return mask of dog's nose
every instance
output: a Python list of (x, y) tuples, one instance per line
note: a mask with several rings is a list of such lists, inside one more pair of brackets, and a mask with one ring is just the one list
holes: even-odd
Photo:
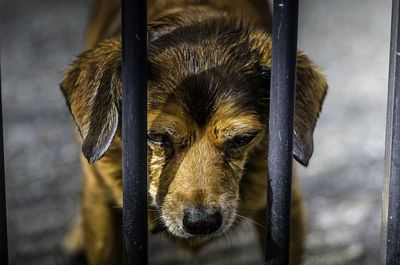
[(199, 206), (189, 207), (184, 210), (183, 225), (185, 231), (191, 234), (196, 235), (201, 235), (210, 234), (216, 231), (221, 226), (222, 222), (222, 216), (220, 211), (210, 208)]

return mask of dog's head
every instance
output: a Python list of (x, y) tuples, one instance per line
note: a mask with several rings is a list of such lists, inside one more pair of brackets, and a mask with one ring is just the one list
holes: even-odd
[[(170, 233), (181, 238), (201, 237), (206, 238), (222, 234), (234, 224), (240, 202), (239, 185), (243, 177), (250, 169), (246, 167), (249, 159), (262, 159), (252, 156), (252, 150), (261, 146), (267, 153), (269, 91), (271, 60), (271, 37), (259, 30), (248, 28), (223, 15), (208, 12), (204, 14), (194, 13), (190, 15), (171, 14), (160, 19), (149, 27), (148, 66), (148, 136), (149, 192), (152, 206), (157, 209), (159, 217)], [(106, 153), (114, 138), (119, 138), (121, 94), (121, 43), (117, 37), (102, 42), (79, 57), (66, 72), (61, 87), (83, 139), (83, 153), (92, 164)], [(299, 52), (297, 58), (297, 89), (295, 119), (294, 157), (303, 165), (307, 165), (313, 150), (312, 135), (327, 88), (326, 81), (317, 68), (305, 55)], [(260, 178), (265, 178), (265, 172), (260, 172)]]

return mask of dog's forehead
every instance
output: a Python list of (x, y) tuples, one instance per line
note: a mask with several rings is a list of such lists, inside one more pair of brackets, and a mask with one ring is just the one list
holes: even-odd
[(149, 95), (148, 108), (154, 110), (165, 108), (184, 114), (200, 127), (205, 127), (218, 113), (223, 112), (225, 116), (235, 117), (242, 113), (266, 113), (266, 103), (269, 96), (269, 79), (260, 68), (259, 57), (251, 48), (248, 37), (248, 32), (240, 25), (227, 20), (215, 22), (218, 24), (202, 23), (180, 26), (174, 30), (170, 30), (150, 43), (149, 48)]
[(148, 105), (149, 109), (156, 110), (164, 109), (168, 114), (174, 114), (182, 120), (189, 120), (198, 126), (203, 128), (213, 120), (220, 119), (228, 119), (248, 115), (257, 116), (261, 121), (263, 114), (267, 114), (267, 103), (269, 95), (269, 82), (265, 78), (261, 78), (257, 73), (251, 71), (247, 72), (241, 72), (239, 68), (236, 73), (230, 69), (227, 70), (222, 67), (214, 67), (194, 74), (178, 76), (178, 74), (174, 76), (168, 75), (164, 77), (158, 82), (153, 81), (149, 83), (149, 90)]

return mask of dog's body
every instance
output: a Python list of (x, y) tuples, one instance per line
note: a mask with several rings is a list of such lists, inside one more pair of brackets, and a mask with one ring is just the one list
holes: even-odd
[[(268, 34), (271, 24), (268, 5), (262, 0), (202, 0), (149, 0), (148, 138), (149, 184), (149, 225), (152, 230), (162, 229), (183, 246), (194, 250), (211, 240), (221, 236), (242, 219), (250, 219), (256, 222), (262, 243), (265, 232), (265, 221), (268, 127), (269, 73), (271, 62), (271, 40)], [(122, 203), (120, 114), (121, 94), (120, 62), (121, 58), (120, 29), (120, 8), (118, 0), (100, 0), (96, 4), (91, 20), (85, 46), (88, 51), (82, 54), (66, 72), (61, 87), (83, 140), (82, 160), (84, 175), (80, 220), (66, 242), (70, 251), (84, 250), (90, 265), (121, 265), (121, 209)], [(306, 165), (312, 153), (312, 134), (327, 88), (325, 79), (307, 57), (298, 52), (298, 71), (295, 123), (294, 155), (299, 162)], [(291, 265), (300, 264), (305, 231), (303, 205), (294, 174), (292, 218)], [(250, 21), (253, 27), (246, 26)]]

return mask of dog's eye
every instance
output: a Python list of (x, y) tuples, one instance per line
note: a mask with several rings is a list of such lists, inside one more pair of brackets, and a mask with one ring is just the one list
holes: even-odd
[(254, 138), (255, 138), (256, 134), (243, 134), (245, 135), (240, 135), (236, 136), (229, 140), (225, 143), (225, 148), (228, 149), (238, 149), (243, 147), (250, 143)]
[(148, 133), (148, 138), (149, 142), (155, 145), (162, 147), (171, 147), (172, 145), (172, 143), (169, 136), (167, 134), (159, 133)]

